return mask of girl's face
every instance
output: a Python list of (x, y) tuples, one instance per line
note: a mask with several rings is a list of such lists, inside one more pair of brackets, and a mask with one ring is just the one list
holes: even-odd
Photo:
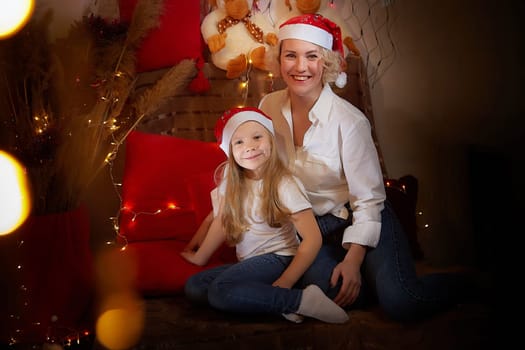
[(301, 96), (313, 96), (317, 97), (320, 93), (322, 89), (323, 61), (321, 54), (321, 49), (318, 45), (310, 43), (306, 41), (295, 39), (286, 39), (281, 42), (280, 65), (280, 70), (282, 78), (287, 85), (291, 93)]
[(239, 126), (232, 135), (231, 144), (231, 151), (235, 161), (241, 167), (247, 170), (250, 177), (256, 179), (260, 177), (264, 165), (271, 155), (271, 134), (263, 125), (255, 121), (247, 121)]

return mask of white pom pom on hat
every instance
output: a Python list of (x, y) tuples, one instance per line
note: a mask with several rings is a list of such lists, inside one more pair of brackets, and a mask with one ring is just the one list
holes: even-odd
[[(319, 14), (303, 14), (289, 19), (280, 26), (278, 34), (279, 41), (287, 39), (297, 39), (307, 41), (320, 46), (326, 49), (338, 52), (344, 60), (344, 51), (341, 30), (339, 26), (335, 23)], [(341, 88), (345, 86), (347, 81), (347, 77), (345, 72), (340, 72), (335, 83), (337, 87)]]
[(337, 77), (335, 83), (336, 86), (340, 88), (342, 88), (346, 85), (347, 81), (347, 76), (346, 72), (340, 72)]

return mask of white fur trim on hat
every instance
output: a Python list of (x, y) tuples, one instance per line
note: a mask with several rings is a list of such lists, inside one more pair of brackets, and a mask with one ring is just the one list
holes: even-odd
[(323, 29), (313, 25), (309, 24), (297, 23), (292, 24), (288, 24), (282, 25), (280, 29), (278, 34), (279, 40), (290, 39), (298, 39), (310, 42), (318, 45), (322, 47), (327, 49), (332, 50), (333, 38), (332, 34)]
[(232, 116), (227, 122), (222, 132), (222, 139), (220, 144), (220, 148), (229, 156), (229, 148), (232, 136), (235, 131), (239, 126), (245, 122), (250, 121), (255, 121), (261, 124), (274, 136), (274, 130), (272, 120), (254, 111), (241, 111)]

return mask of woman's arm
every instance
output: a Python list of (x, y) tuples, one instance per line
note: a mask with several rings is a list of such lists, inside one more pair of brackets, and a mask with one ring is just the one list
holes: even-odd
[(302, 240), (298, 248), (297, 253), (290, 264), (278, 279), (272, 285), (284, 288), (291, 288), (299, 279), (313, 262), (321, 247), (322, 243), (322, 237), (312, 209), (306, 209), (299, 212), (292, 214), (292, 220), (298, 233), (301, 235)]

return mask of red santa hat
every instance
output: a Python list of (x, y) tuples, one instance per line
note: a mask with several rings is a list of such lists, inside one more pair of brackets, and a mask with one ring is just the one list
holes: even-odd
[[(307, 41), (320, 46), (326, 49), (339, 52), (342, 58), (344, 58), (344, 51), (341, 30), (339, 26), (335, 23), (319, 14), (303, 14), (289, 19), (280, 25), (278, 35), (279, 41), (287, 39), (297, 39)], [(343, 88), (346, 84), (346, 72), (340, 72), (335, 83), (338, 87)]]
[(249, 121), (255, 121), (261, 124), (274, 136), (274, 131), (271, 118), (259, 109), (254, 107), (236, 107), (238, 108), (233, 108), (226, 111), (221, 115), (217, 121), (215, 128), (215, 136), (220, 147), (228, 156), (229, 154), (230, 142), (234, 132), (242, 123)]

